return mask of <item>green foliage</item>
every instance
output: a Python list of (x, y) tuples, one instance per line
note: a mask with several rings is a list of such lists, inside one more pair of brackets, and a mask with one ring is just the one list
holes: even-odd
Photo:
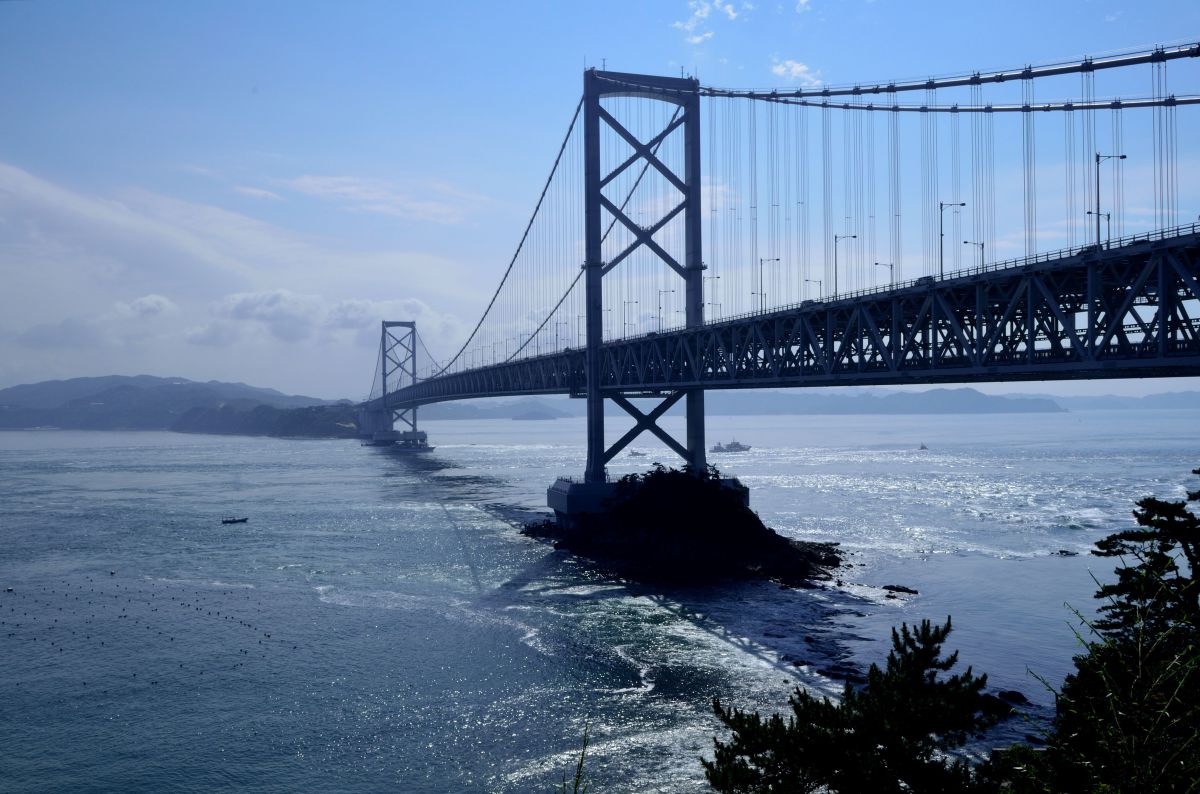
[(844, 794), (906, 792), (971, 792), (991, 790), (964, 762), (947, 759), (946, 753), (962, 745), (968, 737), (980, 734), (996, 721), (981, 697), (987, 676), (974, 676), (970, 668), (959, 674), (945, 676), (957, 662), (957, 651), (943, 658), (941, 647), (951, 630), (951, 619), (938, 628), (925, 621), (913, 631), (906, 624), (892, 634), (893, 647), (883, 671), (872, 664), (863, 689), (846, 686), (841, 703), (815, 697), (800, 687), (788, 698), (793, 714), (785, 720), (779, 714), (765, 717), (713, 702), (716, 715), (734, 734), (729, 742), (715, 741), (715, 760), (702, 760), (709, 782), (720, 792), (840, 792)]
[[(1098, 542), (1094, 555), (1121, 559), (1115, 583), (1101, 586), (1095, 596), (1110, 601), (1098, 609), (1103, 617), (1094, 624), (1100, 635), (1109, 640), (1128, 641), (1147, 633), (1157, 635), (1172, 631), (1174, 626), (1189, 626), (1193, 633), (1200, 631), (1200, 583), (1195, 576), (1200, 569), (1200, 518), (1188, 509), (1187, 502), (1200, 501), (1200, 491), (1188, 493), (1188, 500), (1173, 502), (1149, 497), (1138, 502), (1134, 515), (1139, 528), (1116, 533)], [(1125, 564), (1126, 558), (1135, 561), (1134, 565)]]
[(1109, 536), (1097, 543), (1096, 556), (1119, 559), (1116, 582), (1100, 586), (1096, 595), (1108, 601), (1100, 609), (1100, 618), (1088, 627), (1094, 639), (1086, 643), (1086, 652), (1075, 659), (1076, 671), (1067, 678), (1059, 694), (1057, 714), (1045, 753), (1021, 756), (1007, 775), (1018, 792), (1200, 792), (1200, 601), (1197, 597), (1197, 573), (1200, 569), (1200, 522), (1186, 503), (1200, 501), (1199, 491), (1189, 493), (1187, 501), (1141, 500), (1134, 514), (1138, 527)]

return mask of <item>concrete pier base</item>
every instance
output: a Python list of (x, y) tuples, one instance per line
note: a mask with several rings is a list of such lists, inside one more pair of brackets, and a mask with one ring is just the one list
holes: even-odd
[(407, 450), (418, 451), (429, 451), (434, 448), (428, 445), (427, 434), (423, 431), (409, 431), (381, 430), (373, 433), (363, 442), (363, 446), (393, 446)]
[[(617, 482), (586, 482), (560, 477), (547, 491), (547, 505), (554, 510), (556, 522), (563, 528), (572, 529), (577, 526), (581, 517), (586, 514), (601, 515), (608, 511), (606, 502), (616, 492)], [(749, 489), (733, 478), (721, 478), (722, 487), (738, 493), (743, 505), (749, 507)]]

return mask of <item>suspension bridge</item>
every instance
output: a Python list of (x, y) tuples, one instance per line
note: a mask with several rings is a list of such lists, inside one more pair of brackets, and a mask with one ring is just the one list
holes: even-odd
[[(567, 394), (587, 400), (587, 456), (582, 479), (555, 482), (548, 499), (561, 518), (596, 510), (609, 489), (605, 465), (642, 433), (651, 433), (692, 467), (705, 468), (704, 394), (707, 389), (919, 384), (1200, 375), (1200, 195), (1196, 182), (1200, 96), (1170, 86), (1200, 87), (1200, 42), (1017, 69), (858, 85), (738, 90), (708, 87), (693, 79), (586, 70), (581, 97), (519, 243), (474, 328), (453, 355), (434, 357), (412, 321), (384, 322), (372, 394), (360, 407), (360, 432), (373, 443), (428, 448), (416, 421), (418, 406), (439, 401), (510, 395)], [(605, 400), (631, 415), (633, 427), (610, 444), (605, 434)], [(684, 438), (675, 438), (657, 424), (666, 411), (682, 401), (686, 417)], [(658, 401), (647, 411), (632, 401), (639, 397)]]

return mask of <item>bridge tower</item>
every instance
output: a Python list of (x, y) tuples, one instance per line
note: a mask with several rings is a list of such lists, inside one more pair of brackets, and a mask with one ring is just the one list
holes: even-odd
[[(365, 408), (360, 409), (359, 422), (360, 434), (368, 439), (366, 443), (373, 446), (398, 446), (406, 450), (417, 451), (429, 451), (426, 433), (417, 428), (417, 406), (393, 408), (389, 401), (389, 392), (416, 384), (416, 323), (411, 321), (382, 321), (381, 328), (380, 366), (379, 376), (382, 389), (381, 410), (370, 411)], [(404, 429), (397, 431), (394, 426), (398, 420)]]
[[(638, 249), (648, 249), (662, 265), (675, 273), (683, 282), (686, 328), (703, 326), (703, 274), (701, 220), (700, 82), (690, 78), (674, 78), (589, 70), (584, 75), (585, 250), (587, 453), (585, 482), (594, 483), (606, 482), (605, 464), (643, 431), (652, 432), (696, 470), (706, 467), (704, 427), (704, 393), (702, 389), (676, 390), (664, 395), (659, 405), (647, 414), (637, 409), (623, 394), (603, 392), (602, 375), (603, 279)], [(627, 215), (621, 197), (609, 197), (604, 190), (623, 170), (640, 167), (651, 168), (672, 185), (678, 201), (657, 208), (661, 215), (645, 225), (636, 223)], [(679, 109), (664, 128), (643, 142), (601, 104), (605, 97), (629, 96), (677, 105)], [(606, 448), (604, 433), (604, 401), (607, 396), (635, 419), (635, 427), (611, 447)], [(682, 445), (655, 424), (658, 418), (683, 397), (686, 401), (686, 442)], [(631, 147), (634, 153), (605, 174), (601, 158), (601, 131), (617, 135)], [(684, 225), (683, 262), (653, 239), (654, 234), (682, 212)], [(684, 143), (684, 173), (677, 173), (655, 155), (660, 143), (681, 127)], [(632, 243), (606, 262), (603, 257), (604, 226), (619, 223), (633, 235)]]
[[(560, 521), (570, 523), (572, 514), (602, 511), (602, 501), (612, 492), (605, 465), (644, 431), (654, 434), (695, 470), (706, 469), (703, 388), (624, 392), (604, 387), (605, 349), (603, 341), (604, 279), (637, 251), (649, 251), (653, 260), (682, 280), (686, 329), (703, 327), (703, 274), (701, 184), (701, 134), (699, 82), (692, 78), (676, 78), (592, 70), (584, 72), (583, 113), (584, 130), (585, 286), (587, 436), (587, 456), (584, 483), (555, 482), (547, 496)], [(629, 197), (612, 195), (605, 191), (626, 170), (635, 169), (665, 180), (671, 187), (665, 205), (639, 208), (658, 216), (636, 223), (626, 212)], [(641, 131), (644, 141), (601, 102), (612, 97), (628, 97), (676, 105), (676, 111), (659, 131)], [(635, 419), (635, 426), (609, 448), (604, 437), (604, 400), (611, 400)], [(657, 420), (682, 399), (686, 412), (686, 437), (682, 443), (657, 425)], [(663, 142), (678, 131), (684, 137), (682, 174), (656, 155)], [(633, 152), (621, 162), (606, 166), (601, 157), (602, 135), (617, 135)], [(683, 251), (669, 251), (654, 235), (682, 214)], [(604, 242), (608, 230), (618, 224), (628, 232), (629, 243), (606, 260)], [(660, 397), (660, 403), (647, 413), (630, 403), (630, 397)]]

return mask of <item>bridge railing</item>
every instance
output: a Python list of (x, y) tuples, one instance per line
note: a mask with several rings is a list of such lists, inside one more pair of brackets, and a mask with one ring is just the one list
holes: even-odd
[[(806, 306), (867, 296), (974, 275), (1016, 268), (1080, 255), (1095, 251), (1097, 246), (1092, 244), (1049, 251), (946, 272), (944, 277), (925, 276), (880, 286), (867, 287), (778, 306), (772, 308), (707, 319), (709, 324), (719, 324), (747, 319), (753, 317), (791, 311)], [(1108, 241), (1103, 250), (1112, 250), (1138, 243), (1174, 238), (1200, 233), (1200, 222), (1183, 225), (1115, 238)], [(663, 328), (658, 334), (684, 330), (686, 326), (676, 325)]]

